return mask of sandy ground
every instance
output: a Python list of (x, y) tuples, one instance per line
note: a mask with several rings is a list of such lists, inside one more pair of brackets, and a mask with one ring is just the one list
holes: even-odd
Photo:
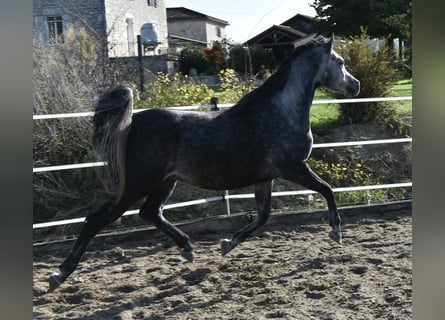
[(230, 238), (231, 234), (197, 234), (192, 236), (195, 250), (195, 263), (187, 263), (168, 239), (161, 236), (149, 239), (112, 244), (96, 239), (77, 269), (57, 291), (43, 295), (48, 287), (47, 278), (56, 269), (70, 249), (71, 244), (56, 244), (35, 249), (33, 265), (34, 275), (34, 319), (284, 319), (412, 319), (412, 267), (411, 260), (412, 238), (411, 233), (412, 219), (410, 213), (386, 215), (372, 215), (349, 218), (344, 221), (344, 242), (341, 246), (327, 238), (328, 226), (324, 224), (308, 223), (271, 228), (265, 227), (225, 257), (220, 256), (219, 238)]

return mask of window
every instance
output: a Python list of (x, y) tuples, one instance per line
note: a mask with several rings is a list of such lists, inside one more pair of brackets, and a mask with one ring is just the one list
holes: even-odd
[(48, 39), (49, 43), (55, 45), (55, 44), (59, 44), (64, 42), (63, 31), (63, 21), (61, 16), (49, 16), (48, 18), (47, 16), (48, 35)]
[(148, 0), (147, 2), (149, 7), (150, 6), (157, 7), (157, 0)]
[(216, 26), (216, 33), (217, 37), (221, 37), (222, 35), (222, 31), (220, 27)]

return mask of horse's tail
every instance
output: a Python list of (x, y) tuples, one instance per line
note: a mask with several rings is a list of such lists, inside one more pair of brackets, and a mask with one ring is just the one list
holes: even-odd
[(93, 144), (97, 151), (99, 151), (108, 165), (111, 181), (111, 193), (117, 203), (122, 196), (125, 185), (125, 175), (126, 151), (127, 139), (131, 124), (132, 119), (133, 99), (132, 91), (129, 87), (118, 86), (103, 94), (99, 99), (96, 105), (93, 123), (94, 129)]

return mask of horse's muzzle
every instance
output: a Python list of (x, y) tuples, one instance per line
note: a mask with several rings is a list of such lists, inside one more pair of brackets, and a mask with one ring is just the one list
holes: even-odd
[(358, 95), (360, 91), (360, 81), (354, 78), (349, 82), (349, 83), (346, 89), (347, 93), (346, 95), (350, 97), (353, 97)]

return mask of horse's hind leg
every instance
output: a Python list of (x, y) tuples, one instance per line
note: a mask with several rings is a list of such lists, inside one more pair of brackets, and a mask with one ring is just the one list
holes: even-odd
[(168, 199), (172, 193), (177, 182), (172, 180), (168, 180), (163, 182), (159, 188), (149, 193), (146, 201), (140, 210), (139, 215), (144, 219), (153, 223), (158, 229), (162, 231), (174, 241), (178, 247), (182, 249), (181, 255), (189, 261), (193, 263), (193, 250), (188, 236), (168, 221), (163, 215), (163, 205)]
[(293, 168), (291, 172), (286, 172), (283, 176), (284, 179), (299, 183), (301, 185), (307, 188), (318, 192), (323, 195), (326, 200), (328, 205), (329, 215), (329, 224), (332, 228), (332, 230), (329, 234), (330, 238), (339, 243), (343, 242), (342, 241), (342, 237), (340, 225), (341, 221), (338, 212), (333, 192), (329, 184), (323, 180), (311, 170), (306, 162), (302, 162), (295, 168)]
[(49, 280), (49, 288), (48, 292), (52, 292), (63, 283), (66, 279), (76, 268), (82, 256), (86, 250), (90, 242), (98, 232), (100, 232), (104, 227), (118, 218), (125, 212), (132, 203), (127, 201), (126, 201), (124, 197), (115, 205), (112, 199), (108, 200), (99, 210), (87, 217), (80, 233), (71, 251), (64, 261), (59, 267), (59, 271), (52, 275)]
[(223, 256), (229, 252), (240, 243), (244, 241), (249, 235), (261, 226), (266, 223), (270, 215), (271, 196), (272, 190), (273, 180), (255, 185), (255, 198), (258, 212), (256, 217), (253, 221), (243, 228), (236, 233), (232, 238), (232, 240), (225, 239), (221, 240), (221, 251)]

